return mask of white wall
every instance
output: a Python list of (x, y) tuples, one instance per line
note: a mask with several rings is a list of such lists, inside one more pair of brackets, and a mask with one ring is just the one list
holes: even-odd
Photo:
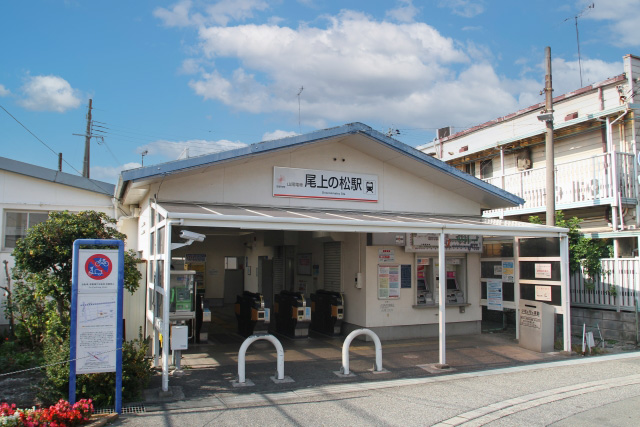
[[(47, 181), (11, 172), (0, 170), (0, 231), (1, 235), (0, 248), (0, 286), (7, 287), (7, 280), (4, 269), (4, 261), (8, 261), (8, 267), (13, 268), (14, 262), (11, 253), (14, 248), (4, 248), (5, 212), (10, 211), (27, 211), (36, 212), (61, 211), (65, 210), (74, 211), (95, 210), (113, 217), (115, 212), (110, 196)], [(5, 325), (9, 323), (5, 316), (4, 309), (6, 302), (4, 291), (0, 291), (0, 325)]]
[[(234, 203), (241, 204), (367, 210), (407, 211), (425, 213), (451, 213), (477, 215), (480, 211), (480, 205), (454, 193), (445, 190), (436, 183), (426, 181), (413, 175), (410, 171), (405, 171), (338, 142), (334, 141), (304, 146), (290, 153), (276, 153), (261, 155), (255, 158), (226, 164), (215, 165), (204, 169), (197, 174), (192, 172), (176, 176), (168, 176), (163, 180), (158, 199), (163, 200), (208, 203)], [(375, 203), (273, 197), (273, 166), (352, 172), (377, 175), (379, 180), (379, 201)], [(149, 195), (158, 192), (159, 184), (155, 184), (150, 187)]]

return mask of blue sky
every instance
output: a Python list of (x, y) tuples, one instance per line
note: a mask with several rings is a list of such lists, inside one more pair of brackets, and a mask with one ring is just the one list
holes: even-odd
[(316, 0), (126, 1), (37, 0), (0, 2), (0, 156), (56, 169), (58, 151), (63, 153), (65, 172), (82, 171), (84, 137), (72, 135), (85, 133), (88, 98), (93, 100), (94, 134), (105, 138), (92, 140), (91, 177), (115, 183), (119, 170), (139, 167), (143, 150), (148, 152), (143, 162), (148, 165), (333, 126), (358, 121), (383, 131), (399, 129), (398, 139), (414, 147), (432, 140), (436, 128), (447, 126), (460, 130), (544, 100), (539, 94), (544, 82), (544, 48), (551, 45), (555, 95), (580, 88), (574, 16), (587, 9), (578, 21), (584, 86), (622, 73), (622, 56), (640, 53), (640, 0), (552, 1), (463, 0), (333, 1)]

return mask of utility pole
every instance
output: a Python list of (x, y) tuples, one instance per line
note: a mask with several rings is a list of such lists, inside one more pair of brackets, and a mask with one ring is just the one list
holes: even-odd
[(543, 114), (539, 115), (538, 119), (544, 121), (546, 125), (545, 151), (546, 163), (546, 225), (555, 226), (555, 166), (554, 162), (553, 107), (552, 71), (551, 66), (551, 50), (548, 45), (545, 49), (546, 72), (545, 79), (545, 109)]
[(83, 166), (83, 177), (90, 178), (90, 143), (91, 137), (92, 115), (92, 99), (89, 99), (88, 111), (87, 118), (87, 124), (85, 138), (85, 146)]

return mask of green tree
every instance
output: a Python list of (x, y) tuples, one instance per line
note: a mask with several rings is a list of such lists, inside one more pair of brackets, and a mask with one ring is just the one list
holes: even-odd
[[(76, 213), (64, 212), (51, 212), (48, 220), (30, 228), (26, 236), (17, 242), (13, 254), (15, 261), (14, 276), (17, 281), (31, 283), (36, 295), (52, 298), (61, 320), (68, 316), (70, 305), (72, 270), (73, 242), (77, 239), (119, 239), (124, 241), (126, 236), (115, 228), (115, 220), (100, 212), (86, 211)], [(137, 289), (141, 275), (135, 266), (136, 262), (133, 251), (127, 251), (125, 255), (125, 289), (132, 293)]]
[[(581, 233), (580, 228), (581, 219), (574, 216), (566, 220), (563, 211), (556, 211), (556, 221), (555, 225), (559, 227), (568, 228), (569, 252), (569, 265), (571, 273), (581, 270), (579, 266), (583, 266), (586, 273), (592, 280), (600, 274), (601, 270), (600, 258), (610, 257), (612, 248), (611, 243), (608, 239), (591, 239), (586, 237)], [(537, 224), (543, 224), (539, 216), (529, 216), (529, 222)]]
[[(45, 400), (54, 401), (61, 397), (65, 397), (68, 390), (69, 365), (65, 363), (69, 357), (70, 308), (72, 272), (73, 242), (78, 239), (114, 239), (125, 240), (126, 236), (114, 227), (115, 221), (103, 213), (92, 211), (73, 213), (65, 211), (50, 213), (48, 220), (30, 228), (25, 237), (17, 242), (13, 254), (15, 259), (12, 310), (18, 314), (19, 322), (16, 329), (18, 337), (32, 348), (43, 351), (47, 378), (40, 386), (41, 395)], [(151, 374), (151, 369), (145, 358), (149, 342), (141, 336), (140, 339), (123, 343), (123, 396), (130, 399), (139, 394), (146, 384)], [(78, 380), (78, 396), (95, 397), (98, 405), (111, 403), (115, 382), (115, 373), (84, 375)], [(138, 288), (141, 275), (136, 266), (136, 261), (133, 250), (124, 253), (124, 288), (132, 293)]]

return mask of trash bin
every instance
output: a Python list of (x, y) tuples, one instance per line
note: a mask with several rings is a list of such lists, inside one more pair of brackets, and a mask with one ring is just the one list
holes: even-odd
[(244, 291), (242, 295), (238, 295), (235, 305), (235, 311), (238, 324), (238, 333), (244, 337), (248, 337), (256, 332), (267, 331), (270, 319), (270, 310), (264, 306), (264, 300), (262, 294)]
[(550, 352), (554, 350), (554, 321), (555, 311), (553, 306), (539, 301), (527, 300), (521, 299), (519, 303), (519, 345), (524, 348), (539, 352)]
[(310, 328), (315, 331), (324, 334), (333, 336), (341, 334), (341, 327), (344, 315), (344, 294), (337, 292), (323, 290), (319, 290), (314, 294), (310, 294), (311, 304), (311, 323)]
[(291, 338), (307, 338), (311, 319), (311, 308), (307, 306), (307, 302), (303, 294), (284, 290), (274, 296), (274, 316), (276, 320), (276, 331)]

